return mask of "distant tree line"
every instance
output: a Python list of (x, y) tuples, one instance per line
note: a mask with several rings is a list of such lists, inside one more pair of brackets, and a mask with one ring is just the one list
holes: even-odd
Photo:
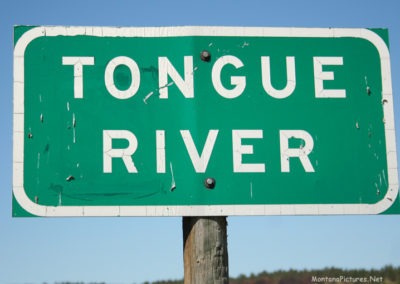
[[(237, 278), (230, 278), (230, 284), (327, 284), (356, 283), (389, 284), (400, 284), (400, 267), (394, 267), (389, 265), (379, 269), (348, 269), (328, 268), (317, 270), (295, 270), (291, 269), (286, 271), (282, 270), (271, 272), (264, 271), (258, 274), (252, 274), (248, 276), (243, 274), (238, 276)], [(146, 282), (141, 284), (183, 284), (183, 280), (162, 280), (164, 281)], [(57, 282), (53, 284), (108, 284), (105, 282)], [(51, 284), (49, 283), (42, 283), (45, 284)]]
[(365, 269), (349, 269), (327, 268), (319, 270), (295, 270), (268, 272), (264, 271), (256, 275), (253, 274), (249, 276), (241, 275), (239, 277), (230, 279), (230, 284), (311, 284), (329, 284), (356, 283), (394, 284), (400, 284), (400, 267), (386, 266), (383, 268), (378, 270), (374, 269), (369, 270)]
[[(328, 268), (317, 270), (293, 270), (293, 269), (285, 271), (281, 270), (273, 272), (264, 271), (258, 274), (252, 274), (248, 276), (243, 274), (235, 278), (230, 278), (230, 284), (311, 284), (329, 284), (358, 283), (387, 284), (400, 284), (400, 267), (386, 266), (381, 269), (373, 269), (369, 270), (365, 269), (348, 269)], [(142, 284), (183, 284), (183, 280), (171, 280), (167, 281), (146, 282)]]

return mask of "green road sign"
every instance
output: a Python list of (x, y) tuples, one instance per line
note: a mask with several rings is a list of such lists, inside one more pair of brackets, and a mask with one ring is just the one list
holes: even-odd
[(35, 27), (17, 26), (14, 30), (14, 145), (13, 216), (158, 216), (342, 214), (360, 214), (399, 213), (398, 178), (389, 52), (386, 30), (341, 29), (194, 27), (134, 28), (82, 27)]

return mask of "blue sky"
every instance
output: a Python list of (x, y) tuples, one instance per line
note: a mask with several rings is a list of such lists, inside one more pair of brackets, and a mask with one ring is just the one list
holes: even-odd
[[(35, 283), (63, 281), (106, 281), (110, 283), (141, 283), (147, 280), (175, 279), (182, 278), (183, 272), (182, 245), (183, 247), (181, 217), (165, 218), (154, 217), (142, 218), (11, 218), (12, 164), (12, 77), (13, 25), (146, 26), (204, 25), (233, 26), (292, 27), (330, 27), (389, 28), (395, 115), (397, 126), (400, 120), (400, 21), (398, 14), (400, 4), (397, 0), (375, 1), (369, 0), (305, 1), (213, 1), (209, 0), (197, 1), (100, 1), (26, 1), (16, 0), (0, 2), (0, 266), (0, 283)], [(400, 265), (399, 243), (400, 237), (399, 216), (318, 216), (266, 217), (228, 217), (229, 268), (231, 276), (283, 269), (310, 269), (334, 266), (345, 268), (379, 268), (387, 264)], [(400, 131), (397, 127), (397, 141), (400, 141)]]

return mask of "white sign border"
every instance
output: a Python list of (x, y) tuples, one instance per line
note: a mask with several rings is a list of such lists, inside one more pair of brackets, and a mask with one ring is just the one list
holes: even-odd
[[(384, 41), (375, 33), (367, 29), (325, 28), (276, 28), (254, 27), (219, 27), (197, 26), (169, 27), (101, 27), (44, 26), (40, 27), (34, 27), (22, 35), (14, 47), (14, 74), (13, 161), (13, 193), (16, 200), (26, 211), (33, 215), (51, 217), (94, 216), (222, 216), (245, 215), (328, 215), (351, 214), (379, 214), (388, 209), (398, 197), (398, 174), (395, 132), (389, 50)], [(82, 35), (104, 37), (165, 37), (188, 36), (230, 36), (289, 37), (307, 38), (311, 37), (328, 38), (338, 38), (345, 37), (366, 39), (371, 42), (377, 49), (380, 55), (382, 78), (382, 95), (384, 112), (388, 173), (388, 190), (386, 194), (381, 200), (374, 204), (304, 204), (282, 205), (210, 205), (188, 206), (46, 206), (35, 203), (26, 195), (23, 182), (24, 160), (23, 162), (24, 148), (24, 56), (27, 47), (35, 38), (51, 36), (75, 36)]]

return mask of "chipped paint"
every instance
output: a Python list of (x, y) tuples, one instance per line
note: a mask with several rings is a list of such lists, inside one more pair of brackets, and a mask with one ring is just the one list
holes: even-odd
[(170, 191), (174, 191), (176, 188), (176, 184), (174, 175), (172, 162), (170, 162), (170, 166), (171, 178), (171, 182)]
[(152, 91), (148, 93), (143, 100), (144, 103), (147, 104), (147, 100), (154, 94), (154, 91)]
[(75, 113), (73, 113), (72, 116), (72, 126), (73, 140), (74, 145), (76, 142), (76, 122)]
[(250, 43), (245, 41), (244, 41), (242, 45), (241, 44), (240, 48), (244, 48), (250, 46)]
[(368, 79), (366, 75), (365, 78), (366, 93), (369, 95), (371, 95), (371, 89), (368, 83)]
[(41, 168), (40, 167), (40, 161), (41, 155), (39, 151), (37, 154), (37, 169)]

